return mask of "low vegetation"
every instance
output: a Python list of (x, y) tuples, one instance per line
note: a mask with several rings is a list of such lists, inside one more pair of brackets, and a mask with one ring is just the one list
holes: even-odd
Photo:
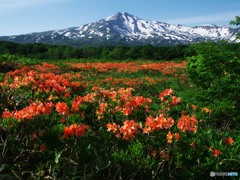
[(1, 64), (11, 66), (11, 70), (1, 74), (1, 111), (2, 115), (0, 129), (1, 143), (0, 170), (2, 179), (175, 179), (218, 179), (210, 177), (210, 172), (237, 172), (239, 168), (240, 153), (239, 146), (239, 92), (239, 73), (240, 61), (233, 52), (227, 50), (222, 46), (212, 43), (201, 43), (194, 45), (197, 55), (188, 58), (180, 63), (172, 62), (155, 62), (142, 60), (125, 62), (114, 61), (110, 62), (102, 62), (98, 60), (71, 59), (67, 62), (61, 61), (49, 61), (31, 60), (8, 55), (2, 55)]

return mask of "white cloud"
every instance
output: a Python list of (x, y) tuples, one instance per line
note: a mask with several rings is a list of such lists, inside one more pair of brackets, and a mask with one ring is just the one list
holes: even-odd
[(231, 20), (235, 20), (235, 16), (240, 15), (240, 11), (234, 11), (230, 12), (219, 13), (203, 16), (196, 16), (187, 18), (183, 18), (175, 19), (165, 20), (164, 22), (171, 24), (203, 24), (201, 23), (206, 24), (208, 23), (213, 24), (217, 22), (229, 21), (230, 22)]
[(7, 1), (2, 1), (0, 4), (0, 14), (11, 13), (12, 10), (16, 9), (27, 8), (25, 7), (35, 6), (43, 4), (45, 4), (53, 2), (65, 1), (67, 0), (20, 0), (22, 1), (18, 0), (5, 0)]

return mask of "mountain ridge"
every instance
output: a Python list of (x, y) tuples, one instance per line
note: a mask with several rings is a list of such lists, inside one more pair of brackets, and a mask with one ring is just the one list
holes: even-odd
[(172, 25), (165, 22), (146, 20), (142, 19), (130, 14), (120, 12), (103, 19), (90, 23), (75, 27), (65, 28), (67, 29), (44, 31), (12, 36), (0, 36), (0, 40), (10, 41), (18, 43), (40, 43), (62, 45), (69, 45), (75, 47), (79, 47), (85, 44), (89, 45), (98, 44), (98, 46), (102, 46), (108, 43), (119, 44), (140, 45), (151, 44), (154, 46), (174, 46), (181, 43), (188, 45), (204, 41), (217, 41), (222, 39), (226, 40), (228, 39), (232, 42), (240, 42), (240, 40), (236, 40), (236, 34), (240, 32), (240, 28), (234, 28), (226, 26), (219, 26), (211, 24), (207, 24), (191, 27), (187, 27), (180, 24), (176, 25)]

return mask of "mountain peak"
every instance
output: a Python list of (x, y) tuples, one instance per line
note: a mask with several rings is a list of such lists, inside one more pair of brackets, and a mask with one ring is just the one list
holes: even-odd
[(120, 18), (124, 16), (129, 16), (134, 17), (136, 16), (131, 15), (126, 12), (123, 13), (119, 12), (115, 14), (104, 19), (107, 21), (114, 20), (118, 20), (116, 19)]
[(119, 12), (114, 15), (130, 15), (126, 12), (122, 13), (120, 12)]
[(240, 32), (240, 28), (235, 28), (224, 26), (220, 26), (209, 24), (205, 24), (192, 27), (187, 27), (180, 24), (172, 25), (162, 22), (141, 19), (126, 12), (123, 13), (119, 12), (104, 19), (77, 27), (75, 27), (59, 30), (42, 32), (16, 36), (5, 36), (0, 37), (0, 40), (12, 41), (19, 43), (33, 43), (35, 42), (53, 44), (85, 44), (106, 44), (103, 42), (125, 43), (143, 45), (148, 44), (166, 46), (173, 46), (179, 44), (193, 44), (197, 42), (208, 41), (215, 41), (223, 39), (228, 39), (232, 42), (239, 42), (236, 38), (236, 33)]

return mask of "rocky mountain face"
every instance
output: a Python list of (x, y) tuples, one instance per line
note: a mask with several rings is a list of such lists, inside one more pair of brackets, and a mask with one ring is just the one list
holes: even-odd
[(236, 34), (240, 32), (240, 28), (234, 28), (226, 26), (219, 26), (210, 24), (188, 27), (179, 24), (177, 25), (171, 25), (163, 22), (144, 20), (127, 13), (118, 13), (104, 19), (77, 27), (67, 28), (67, 29), (25, 34), (26, 35), (6, 36), (0, 36), (0, 40), (10, 41), (18, 43), (34, 43), (36, 42), (48, 44), (67, 45), (77, 47), (89, 45), (95, 46), (114, 45), (120, 44), (123, 45), (142, 45), (149, 44), (161, 46), (174, 46), (180, 43), (183, 44), (193, 44), (197, 42), (208, 41), (215, 41), (223, 39), (232, 42), (240, 42), (240, 40), (236, 40)]

